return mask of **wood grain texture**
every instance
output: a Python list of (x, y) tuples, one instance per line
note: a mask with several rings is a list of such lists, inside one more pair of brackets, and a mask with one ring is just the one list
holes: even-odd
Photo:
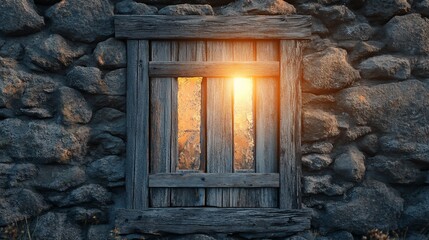
[[(256, 136), (255, 143), (256, 147), (255, 152), (256, 173), (271, 173), (278, 172), (278, 125), (279, 87), (278, 78), (274, 77), (255, 78), (255, 124)], [(256, 41), (256, 61), (279, 61), (279, 46), (278, 41)], [(260, 207), (278, 207), (278, 189), (260, 189), (258, 196)]]
[[(171, 206), (176, 207), (180, 207), (205, 206), (205, 189), (187, 188), (183, 188), (181, 189), (171, 189)], [(194, 61), (201, 62), (205, 61), (206, 57), (205, 48), (206, 46), (204, 41), (179, 41), (178, 44), (178, 61)], [(172, 167), (173, 172), (176, 172), (177, 167)], [(182, 77), (187, 75), (175, 75)], [(175, 161), (173, 162), (178, 162), (178, 157)], [(204, 144), (200, 144), (201, 148)], [(192, 75), (195, 76), (202, 76), (200, 75)]]
[(156, 234), (163, 233), (179, 234), (202, 233), (271, 233), (294, 233), (309, 229), (311, 213), (307, 210), (289, 210), (272, 208), (258, 209), (234, 208), (156, 208), (142, 211), (123, 209), (117, 210), (116, 220), (116, 224), (121, 234), (133, 233), (135, 232)]
[(179, 62), (149, 62), (149, 76), (152, 77), (225, 77), (237, 76), (244, 77), (279, 76), (279, 61), (269, 61), (253, 62), (255, 61), (222, 62), (218, 61), (210, 62), (181, 61)]
[[(212, 78), (207, 78), (206, 85), (206, 125), (206, 145), (207, 173), (230, 173), (233, 169), (233, 150), (232, 145), (233, 139), (232, 116), (232, 99), (233, 83), (232, 79)], [(233, 42), (223, 41), (207, 41), (207, 61), (229, 61), (233, 60), (233, 56), (232, 52), (233, 46)], [(230, 189), (215, 189), (207, 189), (206, 194), (206, 206), (226, 207), (230, 206)]]
[(280, 104), (280, 165), (280, 208), (285, 209), (296, 209), (301, 207), (301, 140), (300, 136), (301, 132), (301, 97), (300, 80), (302, 51), (303, 43), (295, 40), (282, 40), (280, 43)]
[(127, 62), (128, 66), (127, 73), (127, 140), (126, 175), (126, 194), (127, 192), (126, 205), (128, 209), (145, 209), (149, 207), (148, 186), (149, 143), (149, 78), (148, 73), (149, 51), (149, 45), (148, 41), (143, 41), (131, 40), (127, 42)]
[(288, 16), (281, 15), (273, 16), (165, 16), (161, 15), (141, 16), (120, 15), (115, 17), (115, 30), (116, 38), (143, 39), (232, 39), (236, 40), (241, 39), (309, 39), (311, 35), (311, 18), (307, 16), (294, 15)]
[(279, 187), (279, 173), (239, 173), (241, 174), (233, 173), (160, 173), (158, 174), (153, 174), (149, 175), (149, 187), (161, 187), (182, 188), (191, 187), (198, 188), (221, 187), (225, 188), (229, 187), (238, 188), (236, 187), (253, 188), (268, 187), (275, 188)]
[[(150, 151), (152, 161), (150, 161), (150, 173), (160, 173), (171, 172), (171, 168), (175, 169), (174, 165), (178, 155), (177, 150), (177, 82), (176, 78), (152, 78), (150, 83), (151, 91), (151, 99), (150, 130), (151, 138)], [(153, 61), (177, 61), (177, 42), (171, 41), (151, 41), (151, 56)], [(151, 207), (166, 207), (170, 206), (170, 189), (151, 189)]]

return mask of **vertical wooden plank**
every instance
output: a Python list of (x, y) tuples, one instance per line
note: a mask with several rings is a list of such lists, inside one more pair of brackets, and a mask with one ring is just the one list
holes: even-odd
[[(232, 172), (233, 167), (232, 128), (232, 97), (233, 83), (232, 79), (212, 78), (207, 78), (206, 87), (206, 144), (207, 172), (212, 173), (225, 173)], [(224, 41), (207, 41), (207, 61), (224, 61), (233, 60), (232, 49), (232, 42)], [(211, 188), (206, 190), (206, 204), (209, 206), (224, 207), (230, 207), (230, 189)]]
[[(256, 207), (259, 205), (257, 204), (258, 196), (257, 198), (258, 189), (234, 188), (231, 189), (231, 207)], [(255, 60), (254, 45), (254, 41), (233, 41), (233, 61), (251, 61)], [(255, 172), (255, 168), (253, 167), (247, 170), (249, 172)], [(238, 76), (241, 77), (252, 77), (250, 76)], [(248, 93), (253, 94), (254, 93)], [(241, 173), (236, 173), (239, 174)]]
[(148, 173), (149, 151), (149, 77), (148, 73), (149, 53), (149, 45), (148, 41), (129, 40), (127, 43), (127, 108), (127, 147), (126, 170), (126, 189), (127, 195), (126, 202), (127, 208), (134, 209), (145, 209), (149, 207), (148, 186)]
[[(150, 120), (151, 126), (150, 130), (151, 136), (151, 143), (150, 148), (151, 150), (150, 173), (162, 173), (171, 172), (172, 162), (175, 162), (177, 158), (177, 83), (175, 78), (152, 78), (150, 86), (151, 92), (151, 111)], [(171, 41), (152, 41), (151, 46), (151, 52), (152, 60), (157, 61), (177, 61), (177, 42)], [(166, 207), (170, 206), (170, 190), (161, 188), (159, 189), (153, 188), (151, 191), (151, 207)]]
[(300, 162), (301, 154), (300, 147), (301, 141), (300, 137), (301, 125), (301, 106), (300, 96), (301, 92), (300, 85), (301, 60), (302, 56), (302, 42), (294, 40), (281, 40), (280, 43), (280, 129), (280, 162), (279, 166), (280, 174), (280, 208), (285, 209), (295, 209), (301, 207), (301, 169)]
[[(256, 125), (255, 123), (256, 135), (255, 164), (257, 173), (273, 173), (278, 172), (278, 107), (279, 91), (278, 78), (268, 77), (263, 78), (256, 78), (255, 83), (255, 112)], [(278, 61), (279, 57), (279, 47), (278, 41), (256, 41), (256, 61)], [(278, 207), (278, 189), (264, 188), (259, 191), (258, 197), (259, 207)]]
[[(180, 207), (204, 206), (205, 202), (205, 189), (191, 188), (182, 188), (178, 189), (171, 189), (171, 206)], [(205, 61), (205, 41), (179, 41), (178, 44), (178, 61)], [(178, 158), (172, 162), (172, 171), (174, 172), (178, 169), (174, 165), (178, 160)], [(203, 144), (200, 144), (201, 148), (203, 148)], [(199, 77), (198, 75), (194, 77)]]

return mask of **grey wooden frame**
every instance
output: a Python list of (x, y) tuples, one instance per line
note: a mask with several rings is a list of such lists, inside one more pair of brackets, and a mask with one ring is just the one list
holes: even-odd
[[(310, 212), (301, 209), (301, 183), (300, 146), (301, 114), (300, 77), (303, 41), (311, 36), (311, 19), (307, 16), (240, 16), (230, 17), (212, 16), (208, 17), (198, 16), (116, 16), (115, 21), (116, 37), (127, 39), (127, 57), (128, 61), (127, 88), (127, 147), (126, 170), (126, 209), (117, 209), (117, 222), (122, 234), (127, 234), (136, 231), (147, 233), (155, 233), (166, 232), (179, 234), (197, 232), (233, 232), (266, 233), (270, 236), (278, 232), (294, 233), (310, 227)], [(278, 76), (280, 89), (279, 104), (279, 174), (244, 174), (238, 177), (227, 174), (212, 174), (207, 181), (194, 181), (200, 178), (199, 173), (184, 176), (180, 174), (156, 174), (149, 177), (149, 152), (150, 147), (149, 132), (149, 107), (150, 77), (209, 76), (216, 69), (216, 77), (224, 76), (230, 72), (224, 69), (229, 62), (223, 64), (184, 62), (192, 66), (183, 70), (184, 64), (161, 61), (149, 62), (149, 40), (203, 39), (267, 39), (279, 42), (279, 61), (235, 62), (235, 68), (250, 72), (258, 77), (269, 76)], [(149, 208), (149, 187), (181, 187), (190, 186), (195, 187), (279, 187), (279, 208), (258, 208), (254, 209), (234, 208)], [(161, 222), (172, 221), (180, 216), (180, 222), (161, 224), (147, 224), (150, 218), (159, 218)], [(257, 221), (265, 221), (262, 227), (256, 228), (252, 220), (242, 221), (244, 216), (250, 218), (259, 216)], [(256, 181), (253, 185), (243, 180), (247, 177)], [(211, 219), (211, 224), (202, 224), (202, 219)], [(228, 180), (223, 184), (218, 183), (219, 177)]]

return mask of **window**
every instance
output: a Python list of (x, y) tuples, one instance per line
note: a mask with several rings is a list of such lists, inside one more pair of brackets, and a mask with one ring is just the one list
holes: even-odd
[(148, 233), (254, 233), (271, 236), (299, 231), (310, 227), (310, 213), (300, 208), (300, 90), (299, 81), (302, 41), (310, 36), (310, 18), (303, 16), (246, 16), (234, 17), (168, 16), (118, 16), (115, 21), (116, 37), (128, 38), (127, 127), (128, 131), (126, 176), (127, 208), (117, 210), (117, 223), (122, 234), (137, 232)]

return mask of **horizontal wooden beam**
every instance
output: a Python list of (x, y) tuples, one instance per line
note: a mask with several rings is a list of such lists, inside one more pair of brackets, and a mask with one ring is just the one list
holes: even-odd
[(279, 187), (279, 173), (183, 173), (160, 173), (158, 174), (153, 174), (149, 175), (149, 187), (157, 187), (180, 188), (186, 187), (203, 188), (215, 187), (217, 188), (222, 187), (226, 188), (235, 187), (253, 188), (270, 187), (274, 188)]
[(153, 15), (138, 16), (132, 15), (117, 15), (115, 18), (115, 33), (117, 38), (140, 39), (244, 39), (309, 39), (311, 35), (311, 20), (310, 16), (293, 15), (287, 16), (283, 15), (271, 16), (175, 16)]
[(116, 226), (119, 228), (120, 234), (138, 233), (157, 234), (163, 233), (178, 234), (205, 233), (290, 233), (296, 233), (310, 228), (310, 221), (311, 213), (307, 210), (290, 210), (271, 208), (255, 208), (251, 209), (241, 208), (151, 208), (147, 210), (135, 210), (119, 209), (116, 213)]
[(243, 61), (237, 62), (228, 61), (224, 62), (149, 62), (149, 76), (152, 77), (226, 77), (238, 76), (243, 77), (249, 76), (254, 77), (272, 77), (279, 76), (279, 62), (277, 61), (258, 62), (250, 61)]

